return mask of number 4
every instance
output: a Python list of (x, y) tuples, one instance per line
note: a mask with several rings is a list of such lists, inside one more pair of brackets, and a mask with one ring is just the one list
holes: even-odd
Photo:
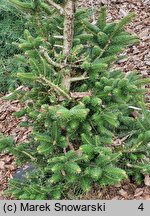
[(138, 208), (139, 210), (143, 211), (144, 209), (143, 203), (141, 203)]

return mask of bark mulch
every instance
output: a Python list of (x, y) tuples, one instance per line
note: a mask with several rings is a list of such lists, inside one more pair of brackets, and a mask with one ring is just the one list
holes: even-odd
[[(26, 120), (23, 118), (18, 118), (18, 119), (13, 116), (13, 113), (20, 110), (24, 105), (19, 103), (19, 101), (18, 100), (12, 101), (8, 101), (1, 99), (0, 100), (0, 133), (11, 136), (15, 141), (18, 145), (21, 142), (25, 142), (27, 139), (28, 135), (31, 131), (31, 128), (24, 128), (19, 126), (19, 124), (20, 122)], [(11, 155), (3, 153), (1, 153), (0, 156), (0, 199), (3, 199), (2, 195), (3, 191), (7, 188), (8, 180), (11, 178), (13, 178), (13, 174), (14, 174), (16, 170), (16, 166), (14, 157)]]
[(128, 180), (129, 181), (122, 182), (122, 183), (115, 186), (111, 186), (106, 188), (101, 188), (101, 187), (96, 185), (85, 195), (81, 197), (81, 199), (86, 200), (98, 200), (96, 199), (105, 200), (150, 200), (150, 188), (149, 186), (141, 185), (137, 185), (133, 183), (132, 183)]

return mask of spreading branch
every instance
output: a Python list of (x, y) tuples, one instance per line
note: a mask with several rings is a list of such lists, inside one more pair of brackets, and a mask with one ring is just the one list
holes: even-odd
[(60, 35), (54, 35), (53, 37), (57, 39), (64, 39), (64, 36)]
[(64, 10), (63, 7), (62, 7), (58, 4), (54, 2), (51, 0), (46, 0), (46, 1), (48, 5), (53, 7), (60, 11), (60, 14), (64, 14)]
[(81, 77), (73, 77), (69, 79), (71, 83), (72, 82), (73, 82), (85, 80), (89, 79), (89, 77), (79, 76)]
[(61, 69), (65, 67), (67, 65), (65, 64), (61, 64), (56, 62), (49, 57), (51, 56), (49, 56), (47, 51), (46, 48), (45, 48), (41, 46), (39, 47), (40, 49), (40, 53), (44, 56), (48, 63), (54, 66), (55, 67), (61, 68)]
[(3, 98), (6, 98), (11, 96), (16, 92), (23, 89), (25, 87), (22, 85), (20, 86), (19, 87), (15, 89), (15, 91), (5, 95)]
[[(70, 92), (70, 95), (72, 99), (80, 99), (86, 96), (92, 97), (90, 96), (92, 96), (92, 92), (90, 91), (88, 92)], [(59, 101), (63, 101), (64, 99), (64, 97), (60, 96), (59, 99)], [(80, 101), (80, 103), (81, 103), (81, 102)]]
[(82, 76), (78, 77), (70, 77), (70, 75), (64, 76), (63, 81), (62, 79), (62, 84), (63, 88), (65, 88), (68, 92), (70, 89), (70, 87), (72, 82), (76, 82), (89, 79), (89, 77), (87, 77), (83, 74)]
[[(133, 109), (138, 111), (142, 111), (142, 109), (138, 107), (132, 106), (128, 106), (128, 108)], [(150, 110), (145, 110), (148, 112), (150, 112)]]
[(68, 94), (62, 89), (57, 85), (56, 85), (49, 80), (42, 76), (41, 75), (37, 81), (43, 84), (43, 82), (47, 84), (49, 86), (60, 95), (67, 98), (69, 100), (71, 100), (72, 99), (69, 94)]

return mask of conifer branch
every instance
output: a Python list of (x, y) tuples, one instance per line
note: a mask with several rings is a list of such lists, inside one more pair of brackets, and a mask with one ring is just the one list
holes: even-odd
[(57, 85), (56, 85), (49, 80), (42, 76), (41, 75), (37, 81), (41, 83), (43, 83), (43, 81), (49, 86), (55, 90), (56, 92), (65, 97), (69, 100), (71, 100), (72, 99), (69, 94), (68, 94), (62, 89)]
[(63, 46), (61, 45), (60, 45), (55, 44), (54, 47), (62, 48), (63, 50)]
[(71, 150), (75, 150), (72, 144), (70, 143), (69, 138), (67, 135), (66, 139), (68, 146), (70, 149)]
[(36, 160), (36, 158), (35, 158), (31, 155), (28, 153), (24, 151), (21, 151), (21, 152), (29, 157), (30, 157), (31, 160)]
[(12, 92), (8, 94), (7, 94), (3, 97), (4, 99), (11, 96), (16, 92), (23, 89), (25, 87), (22, 85), (20, 86), (13, 91), (15, 92)]
[(128, 163), (127, 162), (127, 167), (139, 169), (141, 169), (141, 166), (135, 165)]
[(30, 154), (25, 151), (20, 150), (16, 148), (15, 150), (24, 154), (30, 158), (32, 160), (36, 160), (36, 158), (35, 158)]
[(112, 38), (110, 38), (104, 48), (101, 52), (99, 56), (98, 55), (97, 59), (101, 58), (104, 53), (107, 49), (111, 43), (112, 41), (111, 42)]
[(61, 69), (65, 67), (67, 65), (65, 64), (61, 64), (56, 62), (52, 60), (48, 54), (47, 50), (45, 50), (47, 49), (41, 46), (39, 47), (40, 49), (40, 53), (43, 54), (43, 55), (49, 64), (53, 65), (55, 67), (61, 68)]
[(71, 97), (74, 98), (82, 98), (86, 96), (90, 96), (91, 97), (92, 96), (92, 92), (90, 91), (88, 92), (70, 92)]
[(58, 4), (51, 0), (46, 0), (46, 1), (49, 6), (53, 6), (55, 8), (60, 11), (60, 14), (64, 14), (64, 10), (63, 7), (62, 7)]
[[(142, 111), (142, 109), (138, 107), (132, 106), (128, 106), (128, 108), (140, 111)], [(150, 112), (150, 110), (145, 110), (148, 112)]]
[(64, 36), (60, 35), (54, 35), (53, 37), (57, 39), (64, 39)]
[(69, 79), (71, 83), (72, 82), (80, 81), (84, 80), (89, 79), (89, 77), (79, 76), (81, 77), (73, 77)]
[(84, 76), (76, 77), (65, 76), (62, 81), (62, 85), (68, 92), (70, 90), (70, 86), (72, 82), (75, 82), (85, 80), (90, 78), (88, 77), (86, 77), (83, 75)]
[(144, 142), (139, 142), (139, 143), (134, 145), (133, 147), (128, 150), (123, 150), (123, 153), (131, 153), (139, 151), (138, 149), (143, 143)]
[(93, 0), (90, 0), (90, 2), (92, 7), (92, 11), (93, 15), (92, 13), (93, 21), (93, 22), (91, 23), (96, 24), (96, 20), (94, 12), (94, 5)]
[(128, 23), (135, 17), (135, 13), (131, 13), (129, 14), (120, 21), (117, 25), (115, 29), (112, 33), (107, 43), (104, 48), (100, 54), (97, 58), (103, 57), (102, 56), (109, 46), (111, 44), (112, 40), (119, 30), (122, 28)]
[(19, 9), (23, 11), (28, 11), (26, 12), (31, 11), (33, 10), (33, 7), (31, 3), (18, 1), (19, 0), (8, 0), (12, 5)]

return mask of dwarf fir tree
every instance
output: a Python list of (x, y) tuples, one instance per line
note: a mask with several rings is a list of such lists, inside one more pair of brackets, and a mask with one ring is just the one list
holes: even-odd
[[(20, 123), (25, 127), (32, 126), (33, 130), (30, 136), (29, 142), (17, 145), (10, 141), (6, 144), (5, 138), (1, 137), (1, 150), (7, 150), (15, 155), (19, 164), (32, 163), (33, 168), (32, 172), (27, 173), (22, 182), (13, 179), (10, 183), (10, 187), (9, 192), (18, 199), (58, 199), (66, 197), (69, 199), (76, 198), (81, 194), (90, 190), (94, 182), (102, 186), (113, 185), (130, 176), (135, 177), (137, 181), (142, 180), (143, 175), (150, 172), (149, 158), (150, 154), (149, 148), (150, 134), (149, 123), (148, 119), (150, 114), (146, 109), (143, 85), (149, 81), (143, 78), (134, 71), (126, 74), (119, 70), (113, 69), (113, 63), (120, 58), (119, 54), (128, 46), (139, 41), (137, 37), (131, 35), (125, 31), (125, 26), (133, 19), (135, 15), (131, 13), (118, 22), (106, 23), (106, 8), (102, 7), (96, 24), (89, 23), (90, 12), (83, 9), (77, 10), (75, 1), (71, 0), (61, 1), (32, 1), (28, 3), (21, 2), (17, 0), (8, 0), (14, 5), (21, 10), (31, 15), (31, 24), (34, 29), (33, 34), (27, 28), (24, 33), (24, 37), (17, 45), (24, 51), (24, 55), (17, 55), (18, 61), (22, 62), (22, 66), (18, 68), (17, 76), (24, 86), (28, 86), (28, 90), (14, 91), (14, 95), (22, 101), (26, 102), (27, 106), (15, 114), (17, 117), (26, 116), (27, 121)], [(115, 144), (115, 139), (120, 140), (119, 144)]]

